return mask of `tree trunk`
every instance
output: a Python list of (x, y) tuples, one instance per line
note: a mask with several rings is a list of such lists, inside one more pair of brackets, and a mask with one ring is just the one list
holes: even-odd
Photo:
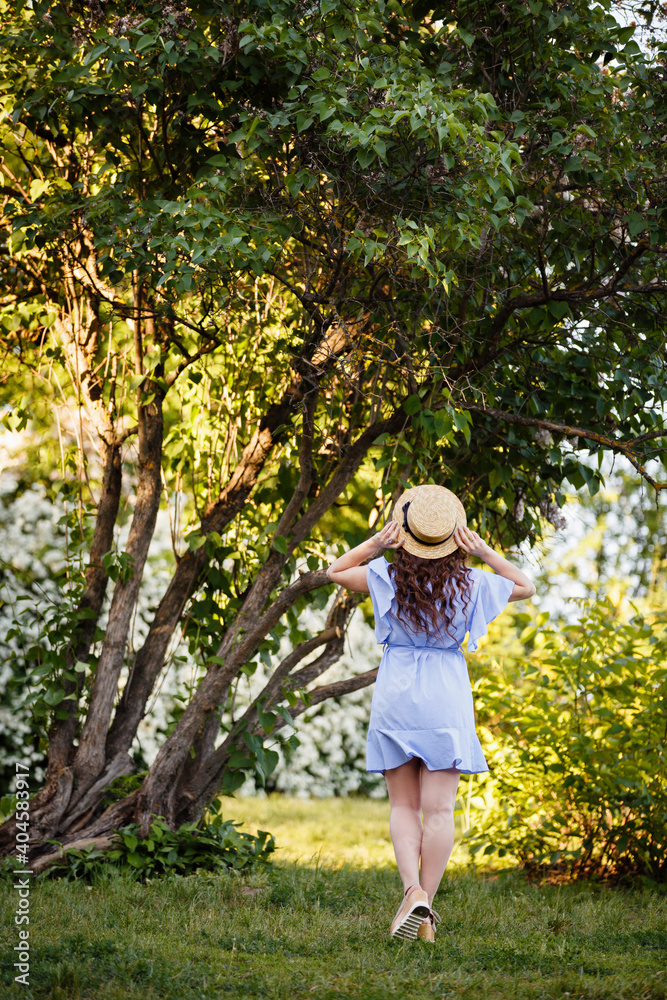
[[(175, 572), (159, 605), (143, 646), (137, 654), (107, 737), (106, 756), (108, 761), (119, 752), (129, 750), (145, 712), (146, 704), (164, 664), (164, 660), (170, 640), (181, 619), (187, 601), (196, 589), (206, 565), (206, 550), (202, 547), (193, 553), (188, 551), (179, 561)], [(281, 405), (272, 407), (251, 438), (229, 482), (205, 512), (201, 525), (202, 534), (223, 531), (243, 507), (274, 444), (274, 431), (289, 418), (290, 405), (284, 401)]]
[(206, 563), (205, 549), (203, 547), (195, 552), (187, 552), (179, 562), (167, 590), (158, 607), (144, 643), (137, 653), (106, 739), (105, 757), (107, 761), (113, 759), (118, 753), (129, 750), (145, 712), (148, 700), (163, 667), (167, 650), (175, 629), (181, 618), (188, 599), (196, 587)]
[[(191, 769), (188, 762), (182, 772), (177, 793), (174, 797), (176, 803), (175, 814), (177, 823), (197, 821), (214, 797), (220, 793), (222, 778), (232, 753), (244, 746), (238, 734), (240, 724), (246, 723), (249, 733), (265, 733), (258, 723), (257, 705), (262, 702), (265, 713), (281, 698), (283, 682), (287, 691), (304, 687), (322, 674), (339, 659), (344, 650), (346, 623), (360, 599), (349, 593), (345, 599), (336, 601), (323, 632), (318, 636), (304, 643), (287, 656), (271, 676), (264, 687), (220, 746), (209, 753), (201, 763), (199, 758), (195, 758)], [(314, 661), (295, 673), (291, 673), (292, 668), (319, 646), (325, 644), (325, 649)], [(301, 698), (290, 714), (294, 718), (307, 708)], [(286, 723), (283, 717), (277, 716), (272, 735)]]
[(130, 579), (120, 574), (114, 590), (103, 648), (94, 681), (87, 718), (83, 727), (73, 767), (78, 783), (72, 799), (72, 807), (80, 801), (102, 771), (106, 762), (105, 749), (108, 729), (119, 677), (123, 664), (131, 618), (136, 602), (149, 546), (154, 533), (161, 492), (161, 453), (163, 429), (161, 398), (156, 394), (155, 402), (142, 409), (139, 433), (139, 468), (135, 508), (125, 551), (132, 561)]

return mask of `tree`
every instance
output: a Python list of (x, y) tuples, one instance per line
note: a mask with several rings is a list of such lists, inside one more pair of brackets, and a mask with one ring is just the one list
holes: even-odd
[[(472, 522), (499, 544), (538, 537), (542, 518), (556, 519), (564, 480), (596, 490), (602, 477), (578, 456), (619, 452), (658, 490), (644, 463), (663, 454), (665, 243), (662, 63), (644, 54), (604, 6), (473, 2), (434, 8), (376, 1), (357, 10), (332, 0), (311, 5), (204, 2), (176, 9), (158, 4), (18, 5), (3, 39), (6, 250), (3, 267), (4, 390), (12, 426), (52, 419), (58, 391), (74, 402), (77, 446), (63, 456), (62, 484), (82, 565), (59, 622), (28, 657), (36, 719), (48, 730), (48, 772), (30, 807), (34, 852), (55, 836), (65, 843), (103, 835), (121, 822), (163, 814), (171, 826), (200, 816), (221, 788), (232, 792), (251, 763), (267, 773), (276, 761), (262, 742), (310, 705), (374, 682), (374, 670), (332, 685), (310, 686), (339, 655), (354, 597), (340, 593), (322, 633), (311, 637), (299, 629), (299, 610), (324, 594), (323, 546), (336, 543), (340, 502), (380, 512), (406, 482), (443, 479), (466, 501)], [(201, 656), (202, 675), (188, 705), (141, 784), (107, 809), (102, 804), (109, 781), (135, 767), (128, 751), (176, 630), (182, 627)], [(142, 648), (125, 664), (127, 636), (162, 492), (186, 502), (192, 528)], [(275, 651), (286, 620), (294, 643), (255, 704), (221, 738), (221, 714), (238, 673)], [(113, 550), (125, 476), (136, 495), (124, 552)], [(2, 849), (10, 849), (16, 827), (10, 819), (0, 830)], [(104, 631), (99, 618), (110, 578), (114, 584)]]

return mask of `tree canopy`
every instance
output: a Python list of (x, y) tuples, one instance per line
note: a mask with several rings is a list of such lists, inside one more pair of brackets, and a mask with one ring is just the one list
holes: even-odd
[[(339, 593), (322, 634), (306, 636), (297, 619), (305, 601), (326, 599), (325, 548), (339, 543), (342, 505), (350, 506), (347, 541), (359, 540), (405, 483), (444, 482), (465, 501), (470, 521), (498, 545), (537, 539), (545, 519), (557, 523), (563, 483), (598, 489), (604, 452), (622, 453), (657, 491), (645, 463), (664, 456), (665, 112), (663, 51), (648, 56), (612, 15), (610, 3), (468, 2), (433, 7), (376, 0), (359, 10), (336, 1), (165, 4), (15, 4), (1, 36), (4, 227), (2, 327), (6, 424), (19, 429), (30, 419), (50, 434), (63, 404), (74, 414), (61, 446), (42, 455), (71, 514), (72, 539), (82, 560), (60, 623), (25, 663), (37, 718), (49, 734), (49, 770), (34, 804), (35, 837), (97, 835), (132, 815), (146, 828), (156, 812), (173, 824), (199, 816), (221, 787), (234, 790), (242, 766), (272, 767), (262, 741), (311, 703), (373, 682), (374, 670), (331, 686), (309, 687), (339, 655), (354, 597)], [(113, 808), (99, 811), (105, 784), (134, 768), (129, 749), (175, 632), (182, 627), (201, 659), (202, 673), (189, 705), (140, 786)], [(127, 662), (127, 635), (158, 510), (165, 492), (178, 507), (186, 537), (143, 647)], [(221, 716), (235, 677), (259, 656), (274, 657), (283, 628), (290, 627), (295, 650), (279, 663), (259, 703), (221, 736)], [(128, 488), (134, 497), (127, 544), (116, 552), (114, 535)], [(109, 579), (113, 582), (107, 625), (99, 625)]]

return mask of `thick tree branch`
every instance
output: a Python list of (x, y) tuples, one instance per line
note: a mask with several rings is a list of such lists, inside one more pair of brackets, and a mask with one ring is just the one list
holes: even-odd
[(299, 450), (299, 466), (300, 472), (298, 484), (292, 496), (287, 504), (275, 530), (274, 536), (283, 536), (288, 533), (307, 496), (313, 481), (314, 474), (313, 453), (314, 417), (318, 397), (316, 392), (311, 392), (306, 401), (303, 412), (303, 425)]
[(187, 552), (179, 561), (174, 575), (156, 611), (144, 644), (137, 652), (115, 713), (106, 741), (106, 759), (110, 760), (123, 750), (129, 750), (145, 712), (149, 697), (162, 670), (167, 650), (177, 624), (181, 619), (186, 603), (196, 586), (206, 562), (205, 548), (201, 547), (195, 552)]
[[(265, 711), (282, 698), (282, 689), (291, 690), (302, 688), (323, 673), (339, 659), (344, 649), (346, 622), (359, 601), (358, 595), (347, 594), (342, 600), (337, 598), (327, 619), (327, 627), (319, 636), (300, 645), (282, 661), (261, 692), (234, 726), (221, 745), (204, 759), (199, 768), (187, 783), (182, 783), (177, 810), (180, 821), (199, 814), (206, 804), (219, 790), (221, 778), (230, 755), (238, 746), (239, 734), (243, 729), (264, 734), (262, 727), (258, 725), (257, 705), (262, 703)], [(287, 672), (324, 641), (326, 646), (322, 654), (295, 674), (287, 676)]]
[[(301, 698), (294, 707), (287, 709), (293, 720), (304, 711), (331, 698), (340, 697), (373, 684), (377, 678), (378, 668), (377, 667), (358, 675), (315, 688), (309, 692), (309, 697), (307, 706)], [(279, 717), (276, 721), (275, 731), (281, 728), (287, 721)]]

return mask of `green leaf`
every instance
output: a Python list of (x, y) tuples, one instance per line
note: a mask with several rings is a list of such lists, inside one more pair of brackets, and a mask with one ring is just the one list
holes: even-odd
[(65, 698), (67, 692), (63, 689), (51, 688), (44, 693), (44, 701), (51, 706), (56, 706), (62, 702)]
[(288, 539), (281, 535), (275, 535), (272, 543), (274, 549), (278, 552), (282, 554), (287, 554), (288, 546)]
[(569, 306), (567, 302), (553, 299), (549, 301), (548, 306), (549, 311), (556, 319), (560, 320), (570, 313)]
[(455, 31), (467, 47), (472, 47), (475, 39), (473, 35), (458, 24)]
[(275, 727), (276, 713), (271, 711), (265, 712), (260, 704), (258, 702), (257, 707), (258, 719), (260, 724), (267, 734), (269, 736)]
[(643, 216), (638, 213), (633, 213), (628, 216), (627, 221), (628, 229), (630, 236), (634, 237), (643, 232), (646, 227), (646, 222)]
[(230, 755), (229, 762), (229, 766), (232, 768), (244, 768), (252, 766), (252, 761), (244, 751), (235, 751)]
[(225, 771), (222, 780), (223, 787), (228, 794), (231, 794), (244, 784), (245, 780), (245, 774), (240, 771)]

